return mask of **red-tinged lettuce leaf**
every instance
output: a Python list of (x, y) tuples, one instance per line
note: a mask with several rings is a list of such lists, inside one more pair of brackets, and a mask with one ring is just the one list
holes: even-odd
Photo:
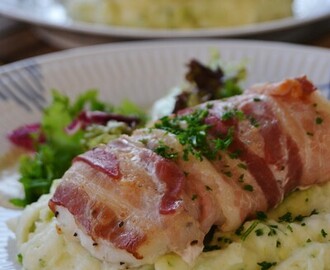
[(17, 199), (12, 200), (12, 203), (18, 206), (24, 206), (37, 200), (43, 194), (48, 193), (54, 179), (60, 178), (70, 166), (73, 158), (86, 150), (82, 140), (85, 131), (82, 129), (77, 130), (74, 134), (67, 134), (66, 128), (82, 111), (102, 111), (105, 115), (114, 113), (114, 107), (108, 103), (102, 102), (98, 99), (98, 94), (96, 90), (91, 90), (86, 92), (78, 97), (75, 102), (71, 102), (68, 97), (54, 90), (52, 103), (45, 109), (42, 117), (41, 124), (38, 128), (35, 126), (38, 134), (43, 134), (43, 140), (35, 140), (33, 145), (36, 151), (33, 156), (26, 155), (21, 158), (19, 171), (21, 175), (20, 181), (23, 185), (25, 193), (25, 197), (23, 200)]
[(65, 129), (68, 134), (74, 134), (80, 130), (86, 130), (87, 127), (93, 124), (101, 125), (105, 125), (110, 121), (116, 121), (126, 123), (128, 126), (133, 128), (137, 126), (141, 120), (140, 118), (136, 116), (122, 115), (123, 114), (110, 113), (99, 111), (83, 111), (79, 113), (79, 114)]
[(43, 133), (41, 131), (41, 127), (40, 123), (34, 123), (32, 124), (28, 124), (17, 128), (7, 134), (7, 137), (10, 142), (15, 145), (23, 148), (29, 151), (35, 151), (35, 148), (36, 144), (44, 143), (45, 141), (45, 137)]
[(238, 83), (245, 77), (245, 68), (236, 69), (238, 71), (229, 77), (218, 64), (215, 68), (211, 68), (202, 64), (196, 60), (191, 60), (188, 65), (188, 70), (186, 74), (186, 79), (190, 86), (183, 92), (176, 96), (176, 101), (174, 106), (173, 113), (176, 113), (180, 110), (197, 105), (201, 103), (213, 100), (225, 98), (243, 93)]

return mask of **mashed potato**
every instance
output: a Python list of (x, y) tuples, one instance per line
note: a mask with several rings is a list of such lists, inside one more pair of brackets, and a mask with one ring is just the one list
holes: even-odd
[(291, 16), (292, 12), (291, 8), (292, 0), (159, 0), (155, 1), (151, 0), (62, 0), (68, 11), (69, 15), (75, 19), (90, 22), (102, 23), (120, 26), (155, 28), (187, 28), (222, 27), (235, 26), (278, 19)]
[[(147, 265), (138, 269), (143, 270), (186, 270), (190, 269), (199, 270), (211, 269), (234, 270), (270, 269), (275, 270), (330, 269), (330, 182), (322, 186), (314, 186), (306, 190), (293, 192), (281, 205), (274, 210), (267, 213), (268, 219), (262, 218), (246, 222), (238, 232), (223, 234), (216, 231), (212, 240), (207, 247), (215, 250), (203, 253), (197, 260), (194, 266), (189, 266), (176, 255), (169, 254), (158, 259), (155, 265)], [(44, 195), (35, 203), (27, 207), (20, 218), (12, 228), (16, 233), (19, 256), (25, 270), (31, 270), (61, 270), (66, 269), (81, 270), (112, 270), (116, 268), (110, 264), (102, 262), (94, 258), (83, 248), (79, 244), (74, 237), (64, 237), (56, 223), (56, 220), (47, 205), (50, 195)]]

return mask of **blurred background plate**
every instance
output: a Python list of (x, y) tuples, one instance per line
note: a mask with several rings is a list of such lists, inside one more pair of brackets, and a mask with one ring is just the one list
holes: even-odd
[(244, 37), (268, 40), (293, 41), (295, 42), (302, 41), (330, 30), (330, 0), (293, 0), (293, 16), (289, 18), (254, 24), (241, 26), (221, 28), (213, 28), (170, 30), (122, 27), (92, 23), (87, 23), (71, 19), (66, 9), (56, 0), (0, 0), (0, 14), (7, 17), (30, 23), (37, 26), (37, 31), (43, 38), (61, 48), (67, 48), (106, 42), (112, 41), (125, 40), (171, 38), (191, 38), (202, 37), (206, 38), (215, 37)]
[[(99, 88), (101, 98), (115, 104), (127, 98), (142, 106), (148, 107), (157, 99), (167, 94), (170, 88), (182, 82), (186, 71), (186, 65), (193, 57), (205, 63), (210, 59), (210, 50), (219, 50), (223, 61), (231, 63), (246, 63), (248, 74), (245, 86), (260, 82), (281, 80), (288, 77), (300, 76), (306, 74), (319, 88), (325, 96), (330, 97), (330, 50), (320, 49), (298, 45), (290, 45), (283, 43), (234, 40), (217, 41), (213, 40), (177, 40), (175, 41), (159, 41), (120, 43), (108, 45), (100, 45), (83, 48), (73, 49), (29, 59), (0, 67), (0, 156), (4, 155), (10, 148), (6, 136), (7, 132), (21, 125), (39, 121), (42, 109), (49, 101), (51, 90), (55, 88), (72, 97), (90, 88)], [(5, 225), (4, 221), (20, 212), (0, 207), (0, 270), (7, 270), (20, 269), (15, 262), (16, 255), (14, 237)]]

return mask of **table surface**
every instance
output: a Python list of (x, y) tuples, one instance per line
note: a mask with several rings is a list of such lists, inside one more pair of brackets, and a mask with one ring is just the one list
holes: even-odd
[[(33, 26), (27, 24), (10, 21), (6, 21), (6, 28), (3, 21), (0, 21), (0, 65), (11, 63), (20, 60), (31, 57), (62, 50), (62, 49), (48, 43), (41, 38), (35, 30)], [(330, 30), (315, 37), (314, 36), (312, 40), (308, 40), (300, 44), (308, 45), (326, 48), (330, 48)]]

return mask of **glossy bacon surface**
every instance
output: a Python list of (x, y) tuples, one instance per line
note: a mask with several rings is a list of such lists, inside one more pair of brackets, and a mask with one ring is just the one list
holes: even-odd
[[(230, 132), (232, 132), (231, 144), (214, 159), (200, 159), (190, 154), (188, 160), (183, 158), (184, 146), (180, 143), (175, 135), (159, 129), (139, 129), (131, 136), (125, 136), (77, 157), (57, 188), (49, 204), (64, 232), (79, 239), (82, 245), (98, 258), (125, 266), (134, 266), (152, 262), (161, 255), (170, 252), (174, 252), (180, 255), (187, 261), (192, 261), (202, 250), (204, 237), (212, 225), (217, 225), (224, 231), (234, 230), (246, 219), (254, 216), (257, 211), (264, 211), (275, 206), (282, 201), (285, 195), (294, 189), (328, 181), (330, 173), (330, 124), (330, 103), (322, 97), (315, 88), (304, 76), (274, 84), (266, 84), (252, 87), (243, 94), (223, 101), (210, 102), (188, 111), (179, 112), (183, 115), (199, 109), (208, 110), (207, 115), (203, 121), (208, 127), (208, 141), (212, 142)], [(174, 160), (160, 156), (155, 150), (160, 145), (164, 145), (179, 155)], [(245, 117), (223, 117), (230, 112), (240, 112)]]

